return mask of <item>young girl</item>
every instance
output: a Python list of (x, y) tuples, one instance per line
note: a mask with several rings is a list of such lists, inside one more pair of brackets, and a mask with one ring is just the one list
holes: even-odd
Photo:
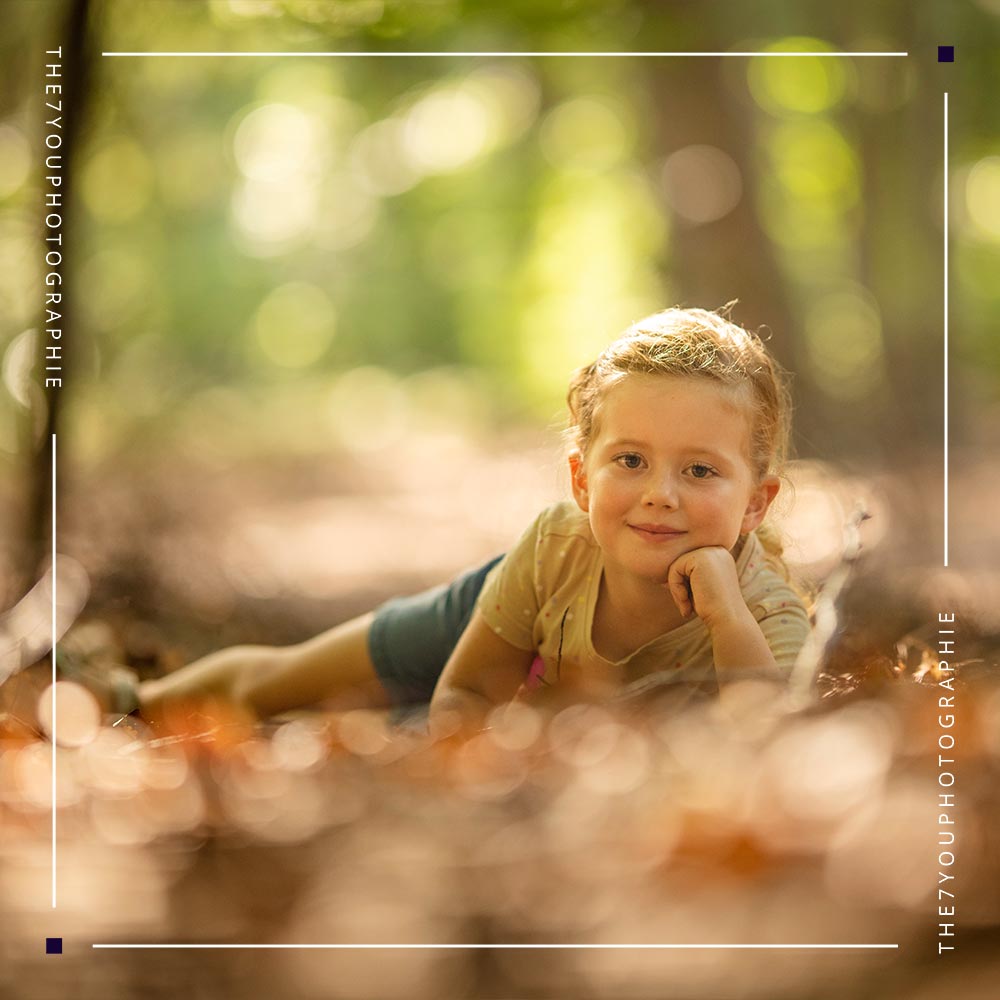
[(787, 676), (809, 631), (808, 615), (760, 526), (776, 494), (788, 435), (788, 397), (782, 373), (759, 339), (715, 312), (673, 308), (638, 321), (572, 378), (568, 395), (572, 502), (557, 503), (541, 513), (507, 555), (427, 593), (395, 600), (295, 647), (236, 647), (217, 652), (167, 677), (140, 684), (137, 695), (142, 712), (153, 712), (167, 700), (214, 695), (233, 700), (262, 715), (346, 695), (371, 707), (429, 702), (432, 732), (449, 716), (478, 727), (494, 706), (544, 689), (571, 690), (574, 697), (604, 698), (644, 675), (662, 671), (714, 691), (720, 682), (751, 675)]

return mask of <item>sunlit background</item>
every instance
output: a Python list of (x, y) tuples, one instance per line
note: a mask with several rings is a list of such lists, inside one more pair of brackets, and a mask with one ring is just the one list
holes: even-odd
[[(83, 687), (59, 683), (58, 805), (65, 838), (61, 932), (80, 938), (399, 940), (677, 940), (693, 937), (902, 940), (930, 955), (932, 758), (931, 623), (938, 608), (959, 608), (977, 645), (962, 648), (973, 669), (995, 666), (1000, 622), (997, 437), (1000, 420), (1000, 132), (997, 0), (883, 6), (792, 2), (731, 6), (639, 1), (198, 0), (88, 4), (87, 77), (68, 99), (85, 108), (66, 216), (65, 389), (42, 391), (43, 54), (72, 4), (23, 1), (4, 7), (0, 55), (0, 610), (0, 681), (45, 653), (52, 590), (32, 562), (49, 532), (39, 501), (48, 430), (59, 432), (60, 618), (67, 663), (124, 664), (154, 674), (226, 642), (294, 642), (398, 592), (434, 583), (507, 547), (542, 506), (565, 495), (560, 433), (567, 378), (632, 320), (668, 305), (734, 306), (734, 319), (763, 333), (793, 377), (796, 458), (776, 509), (793, 573), (814, 590), (843, 562), (846, 526), (864, 510), (862, 567), (845, 593), (838, 664), (867, 699), (787, 718), (775, 693), (748, 686), (723, 706), (636, 720), (613, 709), (567, 709), (548, 721), (517, 709), (470, 746), (433, 746), (364, 712), (253, 729), (245, 719), (211, 715), (153, 733), (137, 723), (111, 728)], [(584, 952), (527, 960), (402, 953), (395, 964), (315, 954), (196, 968), (222, 991), (264, 977), (278, 996), (455, 996), (482, 986), (541, 995), (662, 995), (663, 955)], [(0, 708), (0, 911), (26, 940), (52, 933), (46, 895), (53, 692), (21, 673), (6, 684)], [(685, 995), (803, 996), (851, 995), (896, 956), (792, 961), (694, 954), (671, 959), (671, 979)], [(814, 51), (817, 56), (674, 59), (520, 57), (100, 59), (99, 51)], [(943, 97), (950, 91), (951, 570), (943, 573)], [(965, 803), (966, 927), (995, 929), (997, 908), (970, 872), (986, 868), (996, 803), (979, 784)], [(977, 774), (997, 768), (999, 697), (987, 686), (961, 737)], [(888, 996), (958, 996), (900, 970)], [(823, 57), (843, 50), (909, 52), (907, 59)], [(955, 64), (937, 64), (937, 45), (955, 44)], [(124, 996), (134, 970), (115, 965)], [(249, 860), (261, 882), (242, 885)], [(843, 694), (831, 672), (824, 695)]]
[[(557, 436), (568, 375), (634, 318), (672, 303), (717, 307), (738, 298), (734, 317), (769, 336), (776, 355), (795, 374), (796, 455), (877, 478), (888, 470), (927, 491), (915, 508), (921, 559), (936, 561), (941, 547), (943, 91), (955, 88), (948, 189), (952, 220), (952, 441), (978, 445), (996, 412), (999, 361), (992, 332), (999, 316), (1000, 150), (986, 88), (985, 45), (962, 46), (954, 66), (935, 63), (929, 34), (861, 12), (850, 33), (823, 35), (752, 31), (717, 14), (626, 2), (503, 10), (483, 4), (414, 5), (413, 11), (380, 3), (151, 3), (140, 18), (128, 5), (94, 2), (89, 11), (93, 50), (629, 50), (910, 51), (910, 57), (697, 59), (414, 58), (94, 59), (84, 98), (88, 112), (77, 156), (65, 341), (67, 387), (59, 394), (66, 490), (79, 487), (79, 503), (67, 504), (66, 529), (91, 565), (109, 537), (90, 505), (134, 504), (137, 489), (158, 495), (178, 529), (209, 502), (208, 523), (233, 518), (224, 539), (244, 557), (276, 533), (289, 541), (288, 562), (312, 573), (295, 549), (316, 550), (333, 494), (435, 492), (427, 506), (443, 512), (464, 482), (466, 510), (500, 495), (489, 459), (536, 444), (525, 472), (505, 475), (503, 496), (481, 546), (460, 543), (451, 559), (393, 545), (396, 558), (424, 575), (446, 572), (508, 542), (525, 512), (559, 492)], [(6, 95), (0, 119), (0, 301), (4, 304), (3, 394), (0, 394), (0, 458), (10, 476), (20, 471), (45, 425), (46, 405), (32, 372), (40, 353), (40, 96), (29, 84), (33, 56), (27, 42), (58, 21), (59, 4), (15, 4), (3, 45), (16, 85)], [(294, 528), (253, 491), (278, 491), (293, 466), (318, 483), (314, 505), (285, 511)], [(997, 24), (989, 2), (956, 4), (939, 38), (974, 38)], [(223, 558), (229, 574), (265, 596), (281, 585)], [(246, 498), (220, 511), (203, 496), (208, 483)], [(957, 523), (952, 543), (981, 553), (981, 539)], [(976, 476), (971, 463), (955, 462), (957, 475)]]

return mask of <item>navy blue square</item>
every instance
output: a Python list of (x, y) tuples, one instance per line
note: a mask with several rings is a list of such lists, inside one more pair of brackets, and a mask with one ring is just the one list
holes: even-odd
[(954, 62), (954, 46), (938, 46), (938, 62)]
[(46, 938), (46, 954), (62, 954), (62, 938), (58, 937), (54, 938)]

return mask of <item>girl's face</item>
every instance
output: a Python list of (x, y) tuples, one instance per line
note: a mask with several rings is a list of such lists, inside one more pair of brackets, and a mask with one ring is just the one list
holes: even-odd
[(588, 513), (592, 531), (604, 553), (608, 571), (663, 584), (672, 561), (685, 552), (712, 545), (732, 549), (740, 536), (760, 524), (780, 485), (776, 476), (756, 477), (749, 461), (750, 427), (747, 406), (734, 391), (710, 380), (680, 376), (627, 375), (604, 394), (585, 459), (578, 452), (569, 456), (574, 496), (581, 509)]

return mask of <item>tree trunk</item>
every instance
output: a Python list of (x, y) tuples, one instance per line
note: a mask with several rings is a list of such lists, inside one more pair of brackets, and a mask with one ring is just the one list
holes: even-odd
[(709, 145), (724, 151), (738, 166), (744, 190), (738, 204), (722, 218), (699, 224), (674, 218), (668, 264), (670, 274), (675, 276), (678, 304), (715, 309), (736, 298), (740, 300), (731, 315), (741, 325), (770, 337), (769, 346), (784, 366), (796, 369), (800, 355), (791, 307), (786, 295), (787, 280), (780, 271), (770, 241), (760, 226), (754, 201), (757, 182), (753, 158), (755, 146), (751, 118), (744, 107), (737, 107), (725, 87), (723, 60), (704, 59), (650, 60), (651, 91), (657, 104), (657, 140), (664, 157), (689, 145)]
[[(62, 375), (71, 370), (75, 345), (76, 289), (72, 279), (76, 250), (75, 185), (81, 132), (90, 101), (92, 72), (92, 48), (89, 44), (90, 0), (69, 0), (64, 10), (63, 24), (47, 47), (62, 45), (62, 79), (57, 81), (62, 84), (63, 120), (61, 155), (62, 201), (57, 211), (62, 215), (62, 263), (49, 271), (58, 271), (62, 279), (61, 330)], [(49, 558), (49, 539), (51, 535), (53, 436), (60, 426), (63, 392), (67, 390), (65, 377), (62, 386), (43, 388), (44, 421), (39, 420), (37, 413), (29, 414), (27, 434), (29, 463), (22, 552), (19, 569), (21, 591), (38, 577)], [(36, 364), (44, 370), (45, 323), (43, 310), (38, 325), (40, 334)], [(39, 438), (36, 429), (41, 421), (43, 429)]]

